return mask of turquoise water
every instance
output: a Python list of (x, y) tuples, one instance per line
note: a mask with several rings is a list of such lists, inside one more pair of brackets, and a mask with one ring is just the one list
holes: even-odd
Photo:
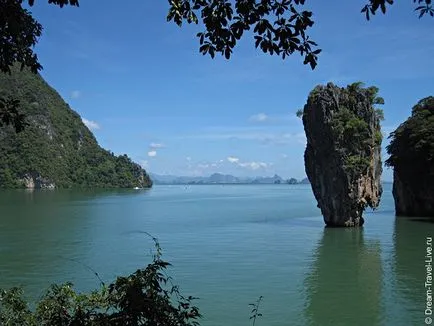
[(309, 185), (215, 185), (211, 186), (157, 186), (147, 191), (66, 191), (42, 192), (0, 191), (0, 287), (22, 285), (30, 298), (39, 297), (51, 282), (73, 281), (79, 291), (98, 287), (99, 282), (87, 266), (97, 271), (107, 283), (117, 275), (131, 273), (151, 260), (152, 241), (143, 233), (148, 232), (159, 238), (166, 259), (173, 263), (170, 272), (185, 294), (199, 297), (198, 305), (204, 316), (201, 325), (251, 325), (249, 304), (255, 301), (260, 295), (264, 297), (260, 307), (263, 315), (255, 325), (423, 325), (426, 296), (424, 287), (425, 269), (426, 237), (434, 235), (434, 224), (394, 217), (393, 202), (390, 185), (386, 185), (380, 209), (365, 213), (365, 226), (361, 229), (326, 229)]

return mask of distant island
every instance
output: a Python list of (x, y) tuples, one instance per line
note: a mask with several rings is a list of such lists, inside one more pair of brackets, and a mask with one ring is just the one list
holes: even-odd
[(193, 176), (184, 176), (162, 175), (154, 174), (150, 173), (150, 176), (154, 184), (178, 185), (192, 185), (199, 184), (197, 185), (212, 184), (292, 184), (290, 185), (299, 184), (309, 184), (309, 180), (305, 178), (299, 181), (295, 178), (285, 179), (276, 174), (270, 177), (238, 177), (227, 174), (215, 173), (207, 177)]

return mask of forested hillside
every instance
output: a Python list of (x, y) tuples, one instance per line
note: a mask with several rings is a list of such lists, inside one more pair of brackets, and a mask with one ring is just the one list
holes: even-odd
[(104, 187), (150, 187), (152, 182), (145, 170), (135, 163), (126, 155), (116, 156), (100, 147), (91, 131), (84, 125), (79, 115), (68, 106), (57, 92), (47, 84), (39, 74), (34, 74), (28, 71), (20, 71), (15, 66), (11, 75), (5, 74), (0, 74), (0, 98), (8, 99), (12, 97), (20, 101), (19, 107), (20, 113), (25, 114), (27, 125), (23, 131), (18, 133), (10, 126), (0, 127), (0, 188), (7, 188), (33, 187), (37, 188)]

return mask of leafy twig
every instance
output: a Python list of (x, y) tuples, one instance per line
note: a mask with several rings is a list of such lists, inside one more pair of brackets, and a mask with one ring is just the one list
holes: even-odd
[(261, 302), (263, 298), (262, 294), (255, 303), (251, 303), (248, 305), (253, 307), (251, 313), (250, 319), (252, 320), (253, 318), (253, 324), (251, 325), (255, 326), (256, 320), (258, 317), (262, 317), (262, 313), (259, 313), (259, 307)]

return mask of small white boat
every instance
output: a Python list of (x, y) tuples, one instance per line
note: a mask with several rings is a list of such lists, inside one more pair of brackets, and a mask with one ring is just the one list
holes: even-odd
[(135, 190), (139, 190), (141, 188), (137, 187), (132, 188)]

